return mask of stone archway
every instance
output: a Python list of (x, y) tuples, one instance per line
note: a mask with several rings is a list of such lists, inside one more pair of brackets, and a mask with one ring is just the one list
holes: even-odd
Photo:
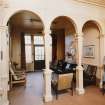
[[(10, 39), (10, 35), (8, 34), (10, 34), (8, 26), (6, 26), (6, 25), (10, 25), (7, 23), (9, 23), (9, 19), (10, 21), (12, 17), (15, 17), (13, 16), (21, 12), (29, 12), (37, 17), (39, 17), (39, 19), (42, 23), (42, 25), (43, 29), (41, 31), (44, 36), (43, 32), (44, 30), (44, 25), (42, 20), (41, 19), (37, 14), (32, 11), (28, 10), (20, 10), (18, 11), (17, 11), (11, 15), (8, 19), (8, 20), (5, 26), (3, 26), (2, 29), (1, 37), (2, 43), (2, 49), (1, 49), (3, 52), (3, 58), (1, 62), (2, 73), (2, 77), (1, 77), (0, 81), (2, 85), (1, 85), (4, 90), (3, 93), (4, 91), (3, 95), (3, 99), (2, 99), (4, 104), (5, 102), (6, 104), (7, 105), (8, 103), (8, 99), (7, 94), (9, 86), (8, 87), (9, 75), (9, 63), (10, 59), (9, 54), (9, 44), (10, 40), (8, 39)], [(37, 21), (37, 19), (35, 20), (36, 19), (31, 19), (28, 21)], [(6, 22), (5, 20), (4, 24)], [(1, 81), (2, 79), (2, 83)]]
[[(71, 53), (71, 51), (70, 47), (74, 47), (75, 50), (76, 48), (76, 44), (75, 44), (76, 42), (75, 37), (77, 36), (75, 36), (77, 32), (77, 27), (74, 21), (70, 18), (66, 16), (59, 16), (55, 18), (52, 22), (50, 27), (51, 31), (52, 41), (52, 61), (57, 60), (66, 59), (67, 57), (66, 58), (67, 53)], [(53, 45), (55, 45), (56, 42), (56, 50)], [(75, 58), (75, 63), (76, 61), (76, 56)], [(75, 56), (77, 55), (75, 54), (74, 54)], [(61, 52), (63, 53), (60, 53)]]
[[(32, 58), (33, 64), (30, 63), (29, 62), (26, 66), (27, 57), (26, 59), (28, 53), (26, 53), (26, 58), (25, 56), (24, 46), (23, 47), (22, 44), (23, 42), (23, 46), (25, 43), (24, 40), (24, 36), (32, 35), (30, 36), (33, 41), (34, 39), (34, 37), (38, 35), (41, 36), (43, 36), (43, 40), (44, 39), (44, 35), (43, 33), (44, 29), (44, 25), (40, 17), (34, 13), (30, 11), (24, 10), (20, 10), (22, 11), (19, 11), (12, 16), (10, 18), (8, 22), (9, 31), (11, 36), (10, 35), (11, 44), (15, 41), (16, 42), (16, 40), (14, 38), (18, 37), (17, 38), (20, 43), (20, 45), (18, 43), (18, 46), (20, 46), (20, 51), (19, 49), (17, 50), (16, 51), (17, 46), (16, 48), (17, 45), (14, 43), (16, 46), (11, 46), (11, 49), (13, 48), (15, 48), (15, 50), (12, 51), (14, 52), (13, 54), (11, 50), (10, 51), (10, 57), (11, 61), (19, 63), (19, 66), (20, 64), (21, 68), (26, 69), (26, 67), (30, 69), (32, 68), (31, 66), (33, 65), (33, 69), (35, 69), (34, 66), (35, 68), (34, 64), (35, 65), (35, 61), (34, 56), (36, 59), (35, 54), (34, 50), (37, 48), (35, 47), (36, 48), (31, 50), (33, 51), (32, 54), (33, 52)], [(31, 47), (33, 48), (35, 44), (35, 41), (29, 44), (33, 44), (32, 45)], [(19, 55), (21, 55), (21, 58), (19, 59)], [(17, 34), (19, 35), (14, 35)], [(17, 57), (18, 55), (18, 58), (15, 57)], [(30, 62), (31, 62), (31, 61), (27, 61)], [(12, 41), (13, 38), (13, 42)], [(28, 45), (27, 47), (29, 47)], [(31, 58), (29, 59), (31, 60)], [(30, 64), (30, 68), (29, 66)]]
[[(83, 83), (82, 85), (83, 80), (82, 82), (83, 78), (82, 80), (83, 75), (82, 74), (81, 60), (81, 56), (80, 54), (82, 53), (80, 53), (82, 45), (81, 47), (81, 37), (80, 35), (76, 35), (78, 34), (77, 27), (74, 21), (70, 18), (66, 16), (59, 16), (53, 20), (50, 27), (51, 31), (51, 36), (53, 36), (53, 38), (56, 34), (57, 38), (56, 36), (55, 40), (58, 38), (59, 41), (58, 42), (56, 41), (58, 48), (61, 47), (60, 50), (60, 52), (63, 52), (63, 54), (59, 54), (59, 53), (58, 51), (56, 55), (61, 57), (52, 57), (52, 61), (55, 60), (65, 60), (65, 57), (66, 53), (64, 53), (67, 51), (67, 53), (73, 54), (74, 57), (75, 55), (74, 59), (75, 57), (75, 61), (69, 63), (76, 63), (78, 65), (76, 69), (77, 69), (76, 72), (77, 72), (76, 75), (76, 90), (78, 93), (79, 94), (84, 94)], [(71, 49), (67, 48), (65, 52), (65, 49), (64, 47), (66, 46), (65, 43), (65, 36), (67, 36), (67, 38), (70, 37), (70, 39), (66, 41), (69, 43), (68, 47), (71, 47), (69, 48)], [(59, 33), (60, 28), (62, 30), (63, 28), (63, 31)], [(55, 44), (52, 39), (52, 45)], [(60, 45), (62, 46), (58, 46), (59, 44), (59, 42), (61, 42)], [(74, 42), (72, 43), (71, 43), (72, 41)], [(54, 50), (53, 47), (52, 50)], [(62, 36), (60, 36), (61, 34)], [(62, 37), (62, 41), (61, 39)], [(63, 32), (63, 35), (62, 34)], [(73, 37), (73, 40), (72, 39)], [(70, 40), (71, 38), (71, 41)], [(62, 47), (63, 46), (63, 49)]]
[[(83, 54), (84, 54), (83, 58), (83, 62), (84, 64), (88, 64), (92, 65), (97, 66), (97, 71), (96, 75), (97, 81), (98, 83), (96, 84), (100, 85), (100, 83), (102, 76), (102, 63), (103, 57), (102, 53), (103, 51), (101, 49), (102, 44), (103, 46), (102, 37), (102, 29), (100, 25), (97, 21), (93, 20), (88, 20), (90, 21), (85, 22), (82, 28), (83, 36), (83, 47), (84, 45), (83, 50)], [(91, 54), (89, 56), (85, 54), (85, 47), (87, 48), (91, 47), (93, 49), (92, 53), (92, 57)]]

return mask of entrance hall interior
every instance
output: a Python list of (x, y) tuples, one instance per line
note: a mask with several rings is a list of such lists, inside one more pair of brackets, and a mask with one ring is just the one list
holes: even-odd
[(105, 105), (105, 42), (105, 0), (43, 0), (1, 0), (0, 3), (0, 105), (85, 105)]

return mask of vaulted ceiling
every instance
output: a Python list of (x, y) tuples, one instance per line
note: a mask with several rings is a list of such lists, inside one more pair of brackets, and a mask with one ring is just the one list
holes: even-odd
[(101, 6), (105, 7), (105, 0), (74, 0), (77, 1), (88, 3), (91, 3), (92, 4)]

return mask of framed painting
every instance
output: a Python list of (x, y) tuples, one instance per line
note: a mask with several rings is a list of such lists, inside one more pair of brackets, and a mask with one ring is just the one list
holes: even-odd
[(89, 46), (84, 46), (83, 49), (83, 54), (85, 58), (95, 58), (95, 46), (93, 45), (87, 45)]

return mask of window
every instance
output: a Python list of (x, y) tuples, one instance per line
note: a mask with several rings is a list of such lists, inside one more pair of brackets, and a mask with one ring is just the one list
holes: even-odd
[(25, 36), (25, 44), (31, 44), (31, 36)]
[(25, 36), (25, 47), (26, 59), (26, 63), (31, 63), (32, 61), (32, 49), (31, 40), (31, 36)]
[(35, 46), (35, 60), (44, 60), (44, 47), (42, 46)]
[(34, 36), (34, 40), (35, 50), (35, 60), (44, 60), (44, 43), (43, 36)]
[(31, 47), (32, 49), (31, 45), (25, 45), (26, 58), (26, 63), (31, 63), (32, 61), (32, 51)]
[(34, 44), (37, 45), (43, 45), (44, 43), (43, 36), (34, 36)]

